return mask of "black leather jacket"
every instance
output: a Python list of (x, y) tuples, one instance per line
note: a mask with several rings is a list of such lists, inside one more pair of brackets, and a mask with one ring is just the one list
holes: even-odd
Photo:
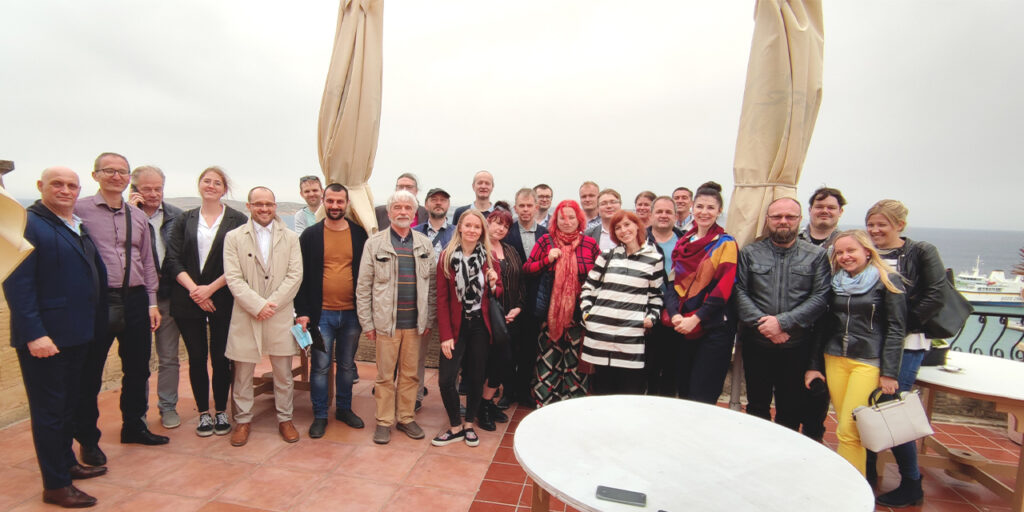
[(923, 325), (942, 308), (942, 288), (945, 284), (945, 268), (936, 248), (930, 243), (903, 238), (905, 244), (899, 256), (896, 270), (903, 276), (907, 291), (906, 298), (908, 306), (906, 331), (910, 333), (923, 332)]
[[(860, 359), (879, 359), (881, 376), (897, 378), (899, 371), (904, 343), (907, 306), (904, 294), (890, 292), (880, 279), (871, 290), (859, 295), (841, 295), (833, 293), (829, 301), (829, 309), (816, 326), (815, 346), (809, 369), (824, 371), (822, 354)], [(898, 274), (890, 274), (889, 278), (898, 288), (902, 288)]]
[[(794, 347), (802, 344), (811, 337), (814, 323), (826, 309), (830, 289), (830, 272), (826, 251), (800, 239), (790, 248), (777, 247), (769, 238), (745, 246), (739, 254), (736, 281), (734, 293), (740, 339), (780, 348)], [(776, 315), (782, 329), (791, 337), (785, 344), (775, 345), (757, 330), (759, 317)]]

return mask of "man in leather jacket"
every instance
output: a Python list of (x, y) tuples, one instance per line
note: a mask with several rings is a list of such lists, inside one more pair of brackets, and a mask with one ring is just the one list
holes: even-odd
[(739, 322), (738, 331), (742, 346), (749, 414), (770, 420), (772, 399), (774, 395), (776, 409), (775, 422), (798, 431), (807, 394), (803, 385), (814, 322), (825, 312), (830, 288), (830, 272), (826, 251), (797, 238), (801, 217), (801, 205), (792, 198), (780, 198), (769, 204), (766, 219), (767, 237), (740, 250), (734, 294)]

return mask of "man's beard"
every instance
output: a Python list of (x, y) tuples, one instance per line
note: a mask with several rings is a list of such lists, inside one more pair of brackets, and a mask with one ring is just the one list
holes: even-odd
[(346, 213), (346, 209), (326, 209), (326, 216), (331, 220), (339, 220), (343, 218)]
[(781, 245), (785, 245), (791, 243), (797, 238), (798, 232), (796, 229), (785, 228), (781, 228), (777, 230), (769, 230), (770, 239), (775, 243)]
[(432, 211), (430, 211), (429, 214), (432, 219), (443, 219), (447, 217), (447, 211), (438, 212)]

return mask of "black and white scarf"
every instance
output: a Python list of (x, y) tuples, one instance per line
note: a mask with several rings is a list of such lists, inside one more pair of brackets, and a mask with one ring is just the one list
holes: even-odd
[(457, 247), (453, 255), (452, 268), (456, 278), (456, 290), (458, 298), (463, 305), (464, 311), (473, 311), (479, 308), (483, 298), (482, 293), (483, 288), (481, 279), (482, 267), (486, 259), (482, 243), (478, 243), (472, 253), (466, 256), (463, 252), (461, 247)]

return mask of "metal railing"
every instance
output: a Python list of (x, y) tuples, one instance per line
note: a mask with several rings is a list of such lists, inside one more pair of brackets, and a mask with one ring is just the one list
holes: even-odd
[(963, 329), (949, 341), (952, 350), (996, 357), (1020, 361), (1024, 361), (1024, 353), (1016, 347), (1024, 340), (1024, 326), (1020, 326), (1024, 318), (1024, 307), (998, 307), (976, 306), (976, 310), (967, 320)]

